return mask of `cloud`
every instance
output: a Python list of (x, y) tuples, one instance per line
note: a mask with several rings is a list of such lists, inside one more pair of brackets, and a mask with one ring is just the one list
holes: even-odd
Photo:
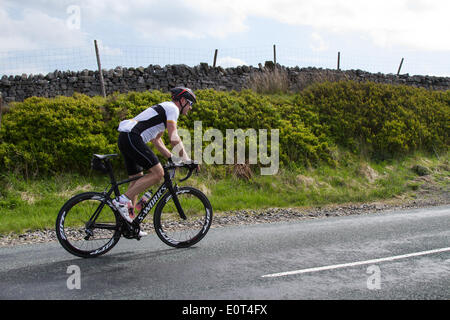
[[(400, 45), (418, 49), (437, 50), (450, 50), (450, 41), (445, 41), (450, 25), (450, 20), (447, 16), (450, 11), (450, 2), (446, 0), (435, 0), (431, 1), (417, 0), (380, 0), (376, 1), (358, 0), (322, 0), (318, 1), (288, 0), (275, 1), (267, 0), (259, 0), (257, 5), (249, 5), (253, 2), (242, 1), (246, 8), (241, 9), (248, 14), (261, 16), (291, 25), (308, 26), (317, 30), (346, 35), (351, 34), (370, 38), (374, 44), (383, 48)], [(237, 6), (239, 1), (232, 0)]]
[[(450, 19), (446, 18), (450, 10), (450, 0), (381, 0), (375, 1), (369, 0), (228, 0), (174, 0), (170, 1), (154, 0), (26, 0), (17, 1), (0, 0), (0, 45), (3, 50), (36, 48), (47, 45), (58, 46), (75, 46), (88, 43), (88, 38), (103, 36), (108, 28), (112, 30), (111, 39), (117, 39), (120, 30), (121, 36), (126, 39), (161, 40), (180, 40), (180, 47), (189, 47), (188, 41), (192, 39), (226, 39), (249, 30), (249, 18), (254, 17), (263, 18), (289, 25), (306, 26), (313, 29), (310, 46), (321, 51), (327, 46), (322, 37), (327, 34), (348, 35), (358, 38), (368, 39), (381, 48), (403, 46), (416, 49), (450, 51), (450, 41), (445, 40), (450, 29)], [(79, 6), (81, 10), (81, 30), (67, 30), (67, 8), (71, 5)]]
[(318, 51), (316, 52), (325, 51), (328, 49), (328, 46), (326, 42), (325, 42), (320, 34), (316, 32), (313, 32), (311, 35), (312, 42), (310, 46), (313, 51)]
[(102, 44), (104, 43), (100, 40), (98, 41), (97, 42), (98, 48), (102, 55), (117, 56), (123, 56), (124, 54), (123, 50), (120, 48), (113, 48), (109, 46)]
[[(444, 0), (427, 1), (423, 0), (320, 0), (316, 1), (304, 0), (230, 0), (226, 1), (210, 0), (175, 0), (168, 2), (153, 0), (129, 0), (125, 2), (121, 0), (81, 0), (83, 10), (97, 17), (111, 16), (115, 21), (125, 22), (143, 37), (152, 38), (162, 38), (166, 37), (183, 39), (222, 38), (249, 30), (247, 23), (249, 17), (261, 17), (277, 21), (284, 24), (313, 27), (315, 34), (326, 32), (344, 35), (348, 34), (368, 38), (376, 45), (383, 48), (394, 46), (407, 46), (412, 48), (436, 50), (450, 50), (450, 42), (444, 40), (450, 27), (450, 19), (446, 18), (450, 10), (450, 1)], [(317, 46), (318, 37), (312, 36), (313, 43)]]
[(69, 28), (66, 19), (53, 17), (39, 10), (31, 8), (24, 9), (14, 18), (3, 6), (0, 10), (0, 51), (21, 50), (26, 50), (41, 49), (47, 47), (74, 47), (86, 44), (86, 35), (78, 29)]
[(217, 66), (220, 66), (224, 68), (227, 68), (241, 66), (246, 65), (248, 64), (244, 61), (240, 59), (231, 57), (229, 56), (225, 56), (227, 57), (218, 58), (217, 62)]
[(233, 33), (245, 31), (247, 28), (244, 22), (246, 17), (236, 8), (228, 5), (224, 1), (186, 0), (159, 1), (153, 0), (129, 0), (125, 2), (121, 0), (81, 0), (80, 5), (85, 16), (92, 20), (105, 19), (105, 17), (126, 27), (128, 32), (132, 32), (144, 38), (162, 39), (166, 38), (191, 39), (200, 39), (208, 37), (223, 38)]

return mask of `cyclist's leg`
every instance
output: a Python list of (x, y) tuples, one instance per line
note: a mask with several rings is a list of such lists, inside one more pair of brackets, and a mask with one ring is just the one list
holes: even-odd
[(158, 163), (149, 169), (149, 174), (146, 175), (138, 180), (136, 180), (134, 184), (129, 186), (129, 187), (125, 194), (128, 198), (133, 199), (143, 192), (151, 186), (156, 184), (162, 180), (164, 176), (164, 171), (160, 163)]
[[(138, 200), (138, 195), (135, 195), (134, 198), (130, 199), (131, 201), (132, 199), (133, 205), (134, 206), (135, 206)], [(133, 178), (135, 177), (142, 176), (144, 175), (142, 171), (139, 173), (134, 175), (130, 175), (129, 178)], [(137, 181), (134, 181), (130, 182), (128, 189), (132, 188), (136, 182)]]
[[(137, 176), (143, 176), (143, 169), (136, 161), (134, 157), (134, 150), (130, 143), (130, 139), (128, 137), (128, 133), (124, 132), (119, 133), (118, 146), (123, 156), (126, 169), (129, 178), (133, 178)], [(132, 200), (133, 206), (137, 203), (137, 196), (128, 199)], [(136, 181), (132, 181), (129, 185), (129, 189), (134, 185)]]
[(164, 177), (164, 171), (158, 159), (151, 149), (143, 141), (140, 135), (131, 133), (127, 133), (122, 146), (125, 152), (121, 151), (126, 154), (125, 158), (128, 163), (127, 168), (129, 176), (141, 175), (143, 170), (149, 170), (149, 174), (135, 181), (129, 187), (125, 195), (130, 199), (135, 200), (139, 194), (145, 191), (149, 187), (159, 182)]

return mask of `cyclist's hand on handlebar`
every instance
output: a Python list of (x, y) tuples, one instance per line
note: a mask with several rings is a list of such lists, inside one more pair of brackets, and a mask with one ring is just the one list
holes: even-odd
[(179, 165), (182, 164), (189, 164), (193, 162), (192, 160), (186, 157), (185, 158), (181, 158), (176, 156), (172, 156), (172, 157), (168, 159), (168, 163), (171, 164)]
[(195, 161), (194, 161), (187, 157), (181, 158), (176, 157), (172, 157), (168, 159), (168, 163), (169, 165), (182, 166), (186, 167), (190, 170), (195, 170), (196, 173), (198, 173), (200, 169), (200, 165)]
[(187, 156), (185, 157), (180, 158), (180, 162), (182, 163), (189, 164), (195, 162), (193, 161), (188, 157)]
[(185, 163), (189, 165), (189, 167), (193, 169), (194, 171), (195, 169), (195, 173), (198, 173), (200, 170), (200, 163), (199, 165), (196, 161), (190, 160), (186, 162)]

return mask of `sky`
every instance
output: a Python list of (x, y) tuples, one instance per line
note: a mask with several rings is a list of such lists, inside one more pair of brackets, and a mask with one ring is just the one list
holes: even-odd
[(98, 41), (99, 53), (103, 69), (112, 69), (118, 66), (127, 67), (174, 64), (198, 65), (201, 61), (213, 65), (214, 51), (218, 49), (217, 64), (225, 68), (240, 65), (256, 65), (274, 59), (274, 44), (277, 62), (286, 66), (337, 68), (337, 57), (340, 52), (340, 69), (359, 69), (372, 72), (392, 73), (396, 74), (403, 58), (401, 73), (441, 76), (450, 76), (450, 18), (450, 1), (446, 0), (305, 0), (229, 0), (223, 1), (203, 0), (0, 0), (0, 75), (46, 73), (56, 70), (70, 70), (97, 69), (94, 40)]

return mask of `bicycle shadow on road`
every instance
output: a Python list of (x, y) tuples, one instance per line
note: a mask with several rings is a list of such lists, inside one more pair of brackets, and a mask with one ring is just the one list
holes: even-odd
[[(36, 280), (37, 276), (41, 277), (46, 275), (46, 274), (54, 278), (55, 276), (63, 278), (67, 278), (67, 268), (73, 265), (77, 266), (86, 274), (94, 274), (98, 272), (110, 272), (116, 274), (125, 269), (130, 270), (131, 266), (141, 266), (139, 262), (146, 261), (153, 262), (157, 259), (170, 257), (172, 261), (177, 255), (184, 254), (188, 251), (195, 250), (195, 246), (188, 248), (171, 248), (145, 252), (145, 250), (121, 252), (109, 252), (107, 255), (94, 258), (82, 258), (74, 257), (70, 259), (64, 259), (66, 255), (61, 260), (44, 263), (23, 265), (18, 268), (2, 272), (0, 272), (0, 282), (7, 280), (7, 282), (24, 282), (32, 280)], [(148, 263), (144, 266), (150, 270), (152, 267), (151, 263)]]
[[(179, 249), (172, 248), (152, 251), (111, 252), (107, 255), (89, 259), (68, 257), (65, 255), (60, 257), (59, 261), (30, 263), (16, 268), (0, 272), (0, 282), (1, 286), (0, 299), (60, 299), (65, 297), (84, 298), (84, 294), (90, 295), (121, 286), (126, 283), (136, 286), (160, 277), (160, 272), (165, 273), (169, 271), (164, 266), (177, 260), (177, 255), (184, 255), (187, 251), (195, 250), (195, 247)], [(72, 274), (69, 267), (77, 266), (80, 273), (83, 288), (82, 292), (67, 290), (67, 282)], [(184, 267), (182, 263), (173, 265), (176, 269)]]
[(113, 265), (124, 263), (128, 263), (135, 262), (141, 260), (146, 260), (160, 258), (162, 257), (175, 256), (179, 254), (183, 254), (189, 250), (195, 250), (197, 247), (191, 247), (187, 248), (170, 248), (151, 251), (146, 251), (145, 249), (133, 250), (119, 252), (113, 253), (114, 249), (110, 252), (105, 255), (93, 258), (76, 258), (69, 260), (65, 260), (65, 263), (70, 263), (77, 264), (81, 267), (82, 265), (87, 266), (93, 266), (106, 265), (110, 263)]

